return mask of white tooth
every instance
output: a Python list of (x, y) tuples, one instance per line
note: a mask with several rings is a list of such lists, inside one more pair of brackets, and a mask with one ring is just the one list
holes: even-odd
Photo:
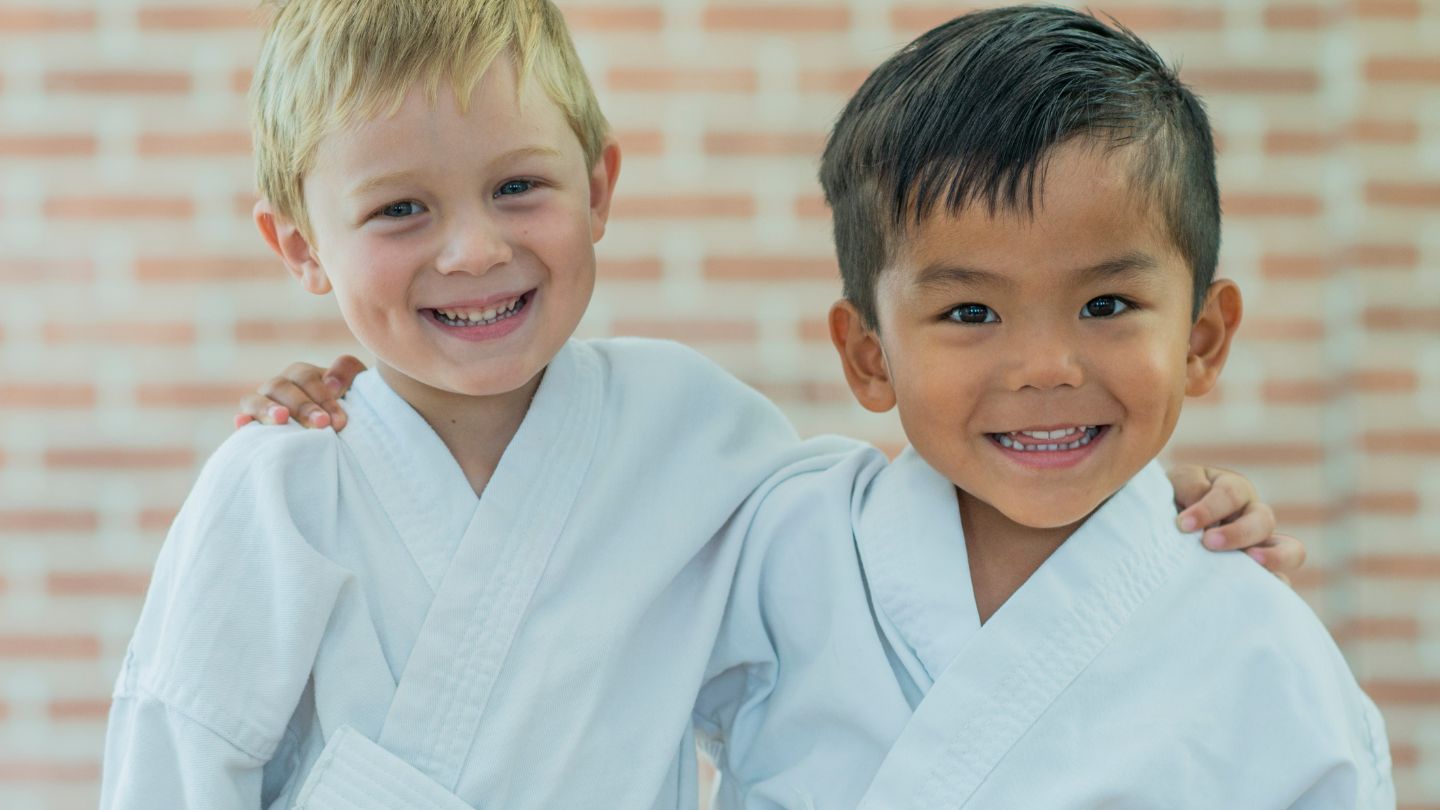
[(1047, 451), (1054, 451), (1058, 449), (1058, 444), (1048, 444), (1043, 446), (1043, 449)]

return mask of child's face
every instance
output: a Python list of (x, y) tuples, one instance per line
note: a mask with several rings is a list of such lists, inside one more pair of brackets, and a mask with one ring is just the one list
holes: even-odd
[(445, 84), (433, 106), (416, 87), (396, 112), (329, 135), (320, 143), (313, 170), (305, 176), (304, 194), (313, 237), (290, 265), (310, 291), (323, 294), (333, 289), (345, 320), (360, 342), (377, 355), (378, 364), (432, 389), (478, 397), (515, 391), (534, 379), (572, 334), (588, 304), (594, 284), (594, 243), (603, 233), (619, 152), (611, 145), (593, 171), (587, 169), (582, 148), (559, 109), (531, 79), (517, 89), (515, 68), (502, 56), (477, 84), (464, 115)]
[[(1084, 518), (1160, 452), (1173, 430), (1185, 395), (1202, 393), (1212, 384), (1239, 316), (1239, 295), (1230, 282), (1216, 283), (1199, 324), (1191, 324), (1192, 272), (1130, 184), (1123, 149), (1109, 155), (1083, 141), (1062, 146), (1051, 160), (1035, 217), (1004, 212), (992, 218), (984, 206), (971, 206), (957, 216), (936, 215), (919, 228), (877, 282), (878, 335), (869, 332), (875, 377), (865, 380), (864, 339), (849, 342), (846, 371), (863, 403), (878, 410), (897, 403), (906, 435), (922, 457), (963, 491), (991, 505), (1017, 523), (1037, 528), (1064, 527)], [(1222, 322), (1220, 354), (1214, 358), (1215, 327)]]

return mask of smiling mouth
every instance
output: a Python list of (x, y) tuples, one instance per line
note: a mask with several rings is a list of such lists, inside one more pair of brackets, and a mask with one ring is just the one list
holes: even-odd
[(472, 327), (489, 326), (516, 316), (523, 311), (533, 297), (535, 291), (531, 290), (507, 302), (501, 302), (484, 308), (459, 310), (430, 308), (424, 311), (438, 323), (451, 327)]
[(1049, 431), (1014, 431), (1006, 433), (992, 433), (987, 435), (993, 442), (1005, 449), (1025, 453), (1051, 453), (1077, 450), (1091, 443), (1109, 429), (1108, 424), (1097, 426), (1079, 426)]

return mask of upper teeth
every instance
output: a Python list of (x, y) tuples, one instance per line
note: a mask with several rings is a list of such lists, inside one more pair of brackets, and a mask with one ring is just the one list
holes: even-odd
[(520, 301), (519, 297), (501, 304), (484, 309), (456, 310), (436, 308), (436, 312), (451, 320), (466, 320), (474, 322), (491, 320), (509, 311)]
[(1047, 440), (1064, 438), (1072, 435), (1076, 433), (1090, 430), (1092, 426), (1084, 426), (1061, 429), (1050, 431), (1013, 431), (1008, 435), (1015, 435), (1017, 434), (1040, 440)]

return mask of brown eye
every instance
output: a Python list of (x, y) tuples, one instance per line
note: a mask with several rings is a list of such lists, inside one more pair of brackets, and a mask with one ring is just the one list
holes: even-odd
[(947, 313), (947, 317), (953, 321), (969, 324), (978, 324), (1000, 322), (997, 314), (988, 306), (972, 303), (958, 305)]
[(1105, 318), (1112, 317), (1129, 308), (1128, 303), (1118, 297), (1110, 296), (1100, 296), (1088, 302), (1082, 310), (1081, 318)]

